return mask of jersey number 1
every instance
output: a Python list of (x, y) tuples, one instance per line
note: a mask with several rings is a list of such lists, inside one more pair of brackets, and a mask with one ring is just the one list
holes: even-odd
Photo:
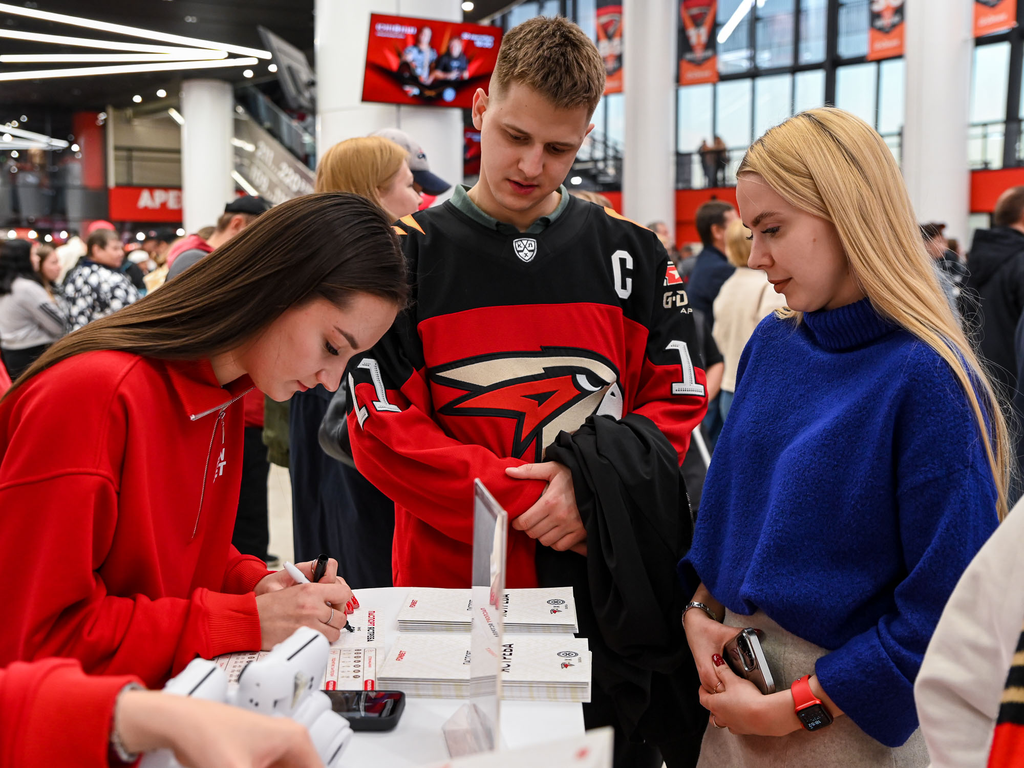
[(681, 341), (676, 340), (669, 343), (665, 349), (674, 350), (680, 355), (682, 372), (682, 381), (673, 383), (671, 390), (673, 395), (694, 395), (702, 397), (706, 394), (705, 387), (696, 382), (694, 366), (693, 366), (687, 344)]
[[(376, 399), (372, 404), (377, 412), (400, 412), (401, 410), (398, 406), (391, 404), (387, 399), (386, 391), (377, 361), (371, 358), (365, 358), (359, 363), (358, 368), (369, 370), (375, 391)], [(360, 427), (362, 427), (368, 415), (367, 407), (359, 407), (355, 392), (354, 379), (350, 374), (349, 384), (352, 401)]]

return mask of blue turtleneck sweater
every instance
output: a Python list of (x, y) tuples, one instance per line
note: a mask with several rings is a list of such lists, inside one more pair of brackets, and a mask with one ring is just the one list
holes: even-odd
[(771, 316), (760, 324), (741, 356), (735, 398), (707, 475), (692, 548), (680, 565), (680, 574), (690, 593), (701, 582), (732, 612), (749, 616), (759, 608), (789, 632), (829, 650), (814, 669), (827, 695), (865, 732), (888, 747), (902, 745), (918, 726), (912, 687), (938, 618), (961, 573), (997, 525), (996, 491), (979, 430), (965, 394), (948, 366), (930, 347), (880, 317), (866, 299), (839, 309), (805, 314), (801, 324)]

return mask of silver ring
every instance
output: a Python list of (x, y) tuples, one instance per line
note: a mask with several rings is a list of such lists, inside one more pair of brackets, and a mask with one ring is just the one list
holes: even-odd
[(712, 715), (712, 721), (715, 727), (721, 729), (726, 727), (719, 724), (718, 723), (713, 713)]
[(330, 625), (334, 615), (335, 611), (335, 610), (332, 605), (331, 608), (331, 613), (328, 620), (324, 623), (328, 625)]

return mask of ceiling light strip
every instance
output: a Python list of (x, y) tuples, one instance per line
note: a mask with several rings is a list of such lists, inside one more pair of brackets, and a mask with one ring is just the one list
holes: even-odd
[(45, 142), (64, 148), (70, 146), (67, 141), (55, 139), (46, 135), (5, 124), (0, 127), (0, 133), (6, 133), (26, 139)]
[(185, 122), (183, 117), (177, 110), (172, 107), (167, 110), (168, 115), (180, 126), (184, 126)]
[(238, 183), (246, 193), (252, 196), (258, 196), (260, 195), (259, 191), (240, 174), (237, 170), (232, 170), (231, 175), (232, 179)]
[(207, 50), (196, 48), (184, 48), (172, 46), (159, 46), (126, 42), (97, 40), (97, 39), (4, 29), (0, 28), (0, 38), (100, 49), (118, 51), (127, 51), (147, 53), (158, 53), (193, 56), (197, 58), (213, 59), (226, 58), (229, 54), (223, 50)]
[(55, 148), (43, 142), (38, 142), (12, 138), (11, 141), (0, 140), (0, 151), (17, 150), (27, 150), (34, 149), (49, 150)]
[(70, 77), (117, 74), (129, 74), (175, 70), (202, 69), (224, 67), (251, 66), (259, 62), (254, 58), (240, 58), (211, 61), (180, 62), (128, 65), (118, 65), (98, 67), (87, 67), (11, 72), (0, 72), (0, 82)]
[(224, 54), (220, 56), (205, 55), (206, 51), (196, 51), (197, 55), (190, 55), (187, 49), (181, 49), (186, 54), (142, 53), (112, 54), (10, 54), (0, 55), (0, 63), (11, 64), (56, 64), (79, 63), (134, 63), (179, 61), (216, 60), (226, 58), (227, 54), (223, 52), (208, 52)]
[(718, 44), (724, 44), (750, 11), (754, 4), (754, 0), (743, 0), (726, 23), (721, 29), (717, 37)]
[(4, 3), (0, 3), (0, 11), (19, 16), (83, 27), (91, 29), (183, 45), (211, 48), (264, 59), (271, 59), (272, 55), (269, 51), (176, 35), (134, 27), (34, 9)]

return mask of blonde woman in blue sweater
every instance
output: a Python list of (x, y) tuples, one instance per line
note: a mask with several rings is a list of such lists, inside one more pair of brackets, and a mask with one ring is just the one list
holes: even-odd
[[(958, 578), (1006, 512), (1008, 434), (993, 391), (942, 293), (923, 245), (898, 166), (881, 138), (861, 119), (832, 107), (803, 112), (768, 132), (751, 146), (738, 172), (738, 201), (742, 220), (753, 233), (749, 267), (763, 270), (789, 307), (760, 323), (740, 360), (735, 400), (708, 473), (691, 551), (680, 565), (680, 575), (694, 597), (684, 614), (684, 626), (702, 684), (701, 701), (710, 713), (699, 766), (924, 766), (929, 764), (914, 708), (913, 684), (934, 627)], [(724, 644), (745, 627), (758, 627), (777, 692), (766, 695), (731, 671), (721, 657)]]

